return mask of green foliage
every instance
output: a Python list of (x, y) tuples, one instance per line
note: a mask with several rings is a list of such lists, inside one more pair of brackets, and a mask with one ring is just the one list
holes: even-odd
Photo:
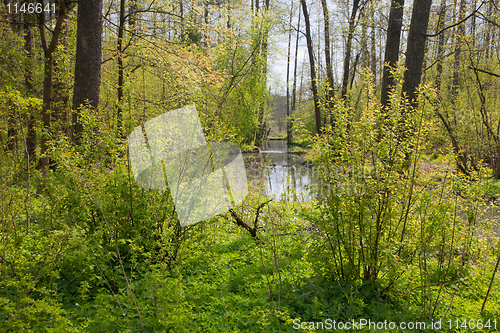
[(19, 85), (22, 81), (23, 77), (19, 74), (23, 72), (22, 67), (25, 60), (24, 56), (23, 47), (22, 36), (14, 32), (10, 26), (3, 21), (0, 25), (0, 62), (2, 65), (0, 72), (0, 90), (7, 86)]
[[(402, 68), (396, 71), (397, 85), (391, 96), (389, 109), (380, 109), (370, 76), (362, 84), (355, 82), (348, 103), (337, 101), (326, 120), (332, 121), (316, 138), (312, 103), (301, 90), (294, 115), (293, 142), (308, 152), (323, 182), (316, 203), (272, 202), (262, 207), (255, 227), (260, 243), (235, 224), (229, 212), (186, 228), (180, 228), (169, 191), (139, 189), (131, 174), (125, 137), (134, 127), (159, 114), (195, 102), (208, 141), (231, 141), (250, 150), (255, 147), (259, 131), (268, 120), (269, 98), (267, 77), (271, 32), (284, 12), (261, 10), (254, 16), (242, 1), (228, 3), (190, 4), (179, 21), (158, 19), (161, 12), (170, 12), (171, 2), (150, 3), (158, 11), (127, 26), (123, 42), (124, 98), (117, 102), (116, 26), (105, 22), (100, 110), (84, 108), (80, 112), (83, 129), (80, 146), (74, 146), (64, 134), (69, 122), (62, 115), (66, 100), (54, 101), (61, 92), (70, 98), (74, 60), (75, 20), (70, 18), (64, 46), (55, 49), (53, 117), (60, 121), (41, 133), (51, 140), (46, 155), (52, 165), (46, 177), (33, 167), (38, 156), (30, 156), (30, 165), (24, 154), (24, 137), (29, 126), (39, 132), (43, 59), (38, 33), (33, 34), (34, 55), (28, 60), (22, 35), (4, 23), (0, 24), (0, 112), (0, 240), (0, 332), (297, 332), (294, 321), (356, 320), (386, 321), (492, 319), (500, 317), (497, 277), (490, 286), (499, 250), (499, 238), (495, 231), (499, 185), (484, 168), (482, 159), (491, 164), (496, 152), (485, 124), (497, 124), (495, 76), (478, 77), (461, 65), (458, 95), (451, 103), (448, 88), (423, 86), (419, 109), (413, 109), (401, 95)], [(471, 170), (467, 177), (454, 171), (454, 157), (447, 144), (449, 137), (435, 115), (442, 111), (462, 147)], [(252, 194), (233, 211), (252, 226), (256, 218), (256, 208), (268, 199)], [(480, 111), (479, 83), (484, 93), (485, 121), (471, 121)], [(445, 57), (443, 79), (452, 78), (453, 57)], [(21, 72), (31, 76), (34, 87), (26, 95), (27, 85)], [(495, 58), (489, 57), (484, 68), (495, 71)], [(365, 66), (372, 50), (360, 55)], [(435, 76), (435, 66), (428, 67), (427, 77)], [(325, 85), (320, 87), (320, 97), (325, 99)], [(17, 149), (2, 149), (14, 141)], [(480, 309), (489, 291), (484, 312)]]
[(37, 221), (33, 221), (29, 230), (25, 226), (26, 221), (21, 221), (25, 223), (3, 224), (2, 233), (6, 237), (1, 247), (3, 264), (3, 277), (0, 283), (0, 327), (1, 331), (36, 330), (47, 329), (53, 332), (69, 331), (74, 332), (81, 331), (66, 317), (67, 313), (62, 306), (58, 282), (60, 281), (61, 275), (59, 266), (82, 240), (83, 233), (81, 229), (67, 227), (55, 230), (46, 230)]
[[(4, 90), (0, 91), (0, 118), (7, 119), (9, 120), (1, 125), (7, 125), (5, 126), (0, 126), (0, 142), (4, 143), (14, 139), (16, 147), (24, 147), (24, 142), (21, 130), (23, 128), (25, 136), (28, 125), (28, 119), (33, 118), (40, 113), (42, 106), (42, 101), (40, 98), (23, 96), (20, 91), (7, 86)], [(16, 130), (15, 132), (20, 134), (15, 137), (8, 138), (9, 127)]]
[(422, 155), (428, 125), (426, 121), (427, 104), (422, 101), (419, 109), (413, 109), (401, 96), (401, 79), (392, 94), (389, 108), (381, 110), (368, 76), (365, 84), (366, 96), (361, 105), (366, 105), (356, 117), (342, 103), (337, 103), (334, 113), (337, 125), (326, 127), (323, 136), (317, 138), (310, 154), (320, 172), (323, 183), (323, 196), (319, 202), (319, 215), (311, 214), (309, 218), (319, 229), (321, 236), (315, 247), (315, 260), (327, 270), (330, 279), (356, 285), (356, 292), (362, 295), (364, 290), (380, 294), (385, 297), (415, 281), (419, 284), (414, 295), (421, 303), (421, 316), (425, 316), (425, 309), (431, 309), (430, 316), (446, 313), (441, 292), (444, 285), (461, 283), (468, 275), (472, 264), (471, 257), (478, 245), (474, 233), (481, 227), (479, 223), (479, 207), (484, 193), (480, 182), (485, 172), (474, 174), (473, 179), (464, 179), (446, 167), (443, 179), (422, 171)]

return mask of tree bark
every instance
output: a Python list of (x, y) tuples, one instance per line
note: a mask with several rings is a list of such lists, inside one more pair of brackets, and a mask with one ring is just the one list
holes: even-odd
[[(267, 74), (268, 52), (268, 48), (269, 28), (267, 23), (263, 23), (262, 41), (258, 40), (258, 43), (261, 43), (260, 55), (258, 52), (259, 60), (258, 60), (261, 72), (261, 76), (263, 81), (261, 84), (267, 91)], [(265, 110), (267, 106), (267, 98), (262, 104), (259, 111), (258, 120), (259, 127), (256, 134), (256, 145), (260, 146), (264, 138), (266, 130), (266, 123), (264, 120), (264, 116)], [(264, 15), (267, 15), (269, 8), (269, 0), (264, 0)], [(261, 12), (259, 2), (260, 1), (256, 1), (256, 13)]]
[(325, 49), (325, 58), (328, 88), (326, 95), (327, 99), (327, 104), (330, 111), (330, 117), (332, 112), (333, 107), (334, 93), (334, 85), (333, 72), (331, 63), (330, 40), (329, 14), (326, 0), (321, 0), (322, 7), (323, 11), (324, 21), (324, 27)]
[(292, 30), (293, 8), (293, 1), (291, 4), (290, 11), (289, 26), (288, 37), (287, 60), (286, 86), (286, 104), (287, 112), (286, 125), (287, 139), (287, 143), (291, 143), (291, 135), (290, 102), (290, 89), (289, 85), (290, 79), (290, 69), (291, 47)]
[(410, 102), (415, 108), (418, 105), (416, 96), (416, 92), (421, 80), (423, 59), (424, 61), (426, 36), (432, 0), (415, 0), (412, 15), (408, 37), (405, 67), (407, 68), (404, 74), (403, 90), (407, 95)]
[(119, 26), (118, 27), (117, 52), (118, 77), (117, 94), (117, 132), (119, 137), (123, 137), (122, 120), (122, 103), (123, 95), (124, 75), (123, 52), (123, 43), (125, 27), (125, 0), (120, 0)]
[(394, 85), (394, 79), (390, 73), (391, 68), (395, 66), (399, 58), (401, 32), (404, 7), (404, 0), (392, 0), (388, 24), (384, 63), (383, 73), (381, 87), (381, 103), (385, 108), (388, 104), (388, 93)]
[[(375, 30), (375, 26), (373, 23), (370, 34), (370, 50), (371, 56), (370, 63), (370, 67), (373, 77), (373, 84), (376, 85), (377, 81), (377, 64), (376, 49)], [(373, 8), (371, 8), (371, 14), (370, 12), (371, 22), (375, 21)], [(373, 0), (372, 0), (372, 4), (373, 4)]]
[[(296, 106), (296, 97), (297, 75), (297, 71), (298, 55), (299, 41), (299, 37), (301, 13), (301, 8), (299, 5), (299, 13), (297, 27), (295, 46), (294, 63), (294, 72), (293, 76), (292, 93), (291, 114), (291, 116), (293, 116)], [(293, 122), (291, 122), (290, 126), (293, 126)]]
[(307, 47), (309, 56), (311, 84), (311, 89), (313, 94), (313, 98), (315, 111), (316, 129), (318, 134), (322, 133), (321, 132), (321, 117), (319, 105), (316, 74), (314, 56), (314, 50), (312, 45), (312, 41), (310, 25), (309, 17), (307, 9), (307, 5), (305, 0), (301, 0), (302, 9), (303, 11), (306, 30), (306, 35)]
[(102, 34), (102, 0), (78, 0), (78, 7), (77, 30), (77, 39), (75, 69), (75, 79), (73, 101), (73, 142), (80, 145), (80, 137), (83, 127), (80, 121), (79, 112), (82, 105), (88, 104), (97, 110), (99, 103), (99, 97), (101, 78), (101, 64), (102, 54), (101, 50), (102, 46), (101, 42)]

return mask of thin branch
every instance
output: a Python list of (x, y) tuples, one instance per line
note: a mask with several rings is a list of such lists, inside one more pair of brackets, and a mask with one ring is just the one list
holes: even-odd
[(125, 20), (129, 18), (132, 14), (144, 13), (149, 12), (155, 13), (155, 11), (152, 11), (150, 10), (153, 5), (154, 4), (156, 0), (153, 0), (146, 9), (138, 10), (137, 10), (132, 13), (130, 12), (124, 16), (124, 18)]
[(254, 229), (257, 229), (258, 219), (260, 214), (260, 210), (267, 204), (273, 200), (271, 199), (270, 199), (267, 201), (262, 203), (258, 206), (254, 222)]
[(468, 66), (468, 68), (474, 70), (474, 71), (478, 71), (492, 76), (499, 77), (500, 79), (500, 75), (495, 73), (490, 72), (486, 70), (480, 69), (473, 66)]
[(466, 17), (458, 22), (442, 29), (438, 32), (434, 34), (427, 34), (424, 36), (429, 37), (434, 37), (438, 36), (445, 31), (450, 29), (454, 27), (463, 23), (476, 14), (485, 2), (483, 1), (482, 1), (478, 8), (474, 10), (471, 14)]

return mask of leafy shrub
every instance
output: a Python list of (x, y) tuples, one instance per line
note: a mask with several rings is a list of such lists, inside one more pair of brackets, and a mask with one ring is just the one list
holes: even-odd
[[(427, 104), (422, 100), (418, 109), (412, 108), (401, 94), (402, 79), (391, 93), (390, 107), (382, 109), (378, 103), (369, 76), (363, 88), (366, 93), (361, 104), (366, 106), (356, 115), (345, 104), (338, 102), (333, 113), (336, 125), (325, 127), (323, 135), (316, 138), (310, 155), (319, 170), (323, 182), (322, 195), (318, 207), (320, 214), (310, 216), (310, 221), (319, 228), (319, 240), (316, 245), (315, 256), (319, 266), (326, 270), (333, 281), (353, 286), (358, 294), (366, 290), (387, 298), (401, 288), (406, 288), (416, 282), (413, 295), (419, 297), (423, 309), (431, 307), (433, 313), (443, 313), (446, 309), (440, 300), (442, 296), (440, 288), (448, 284), (458, 284), (467, 275), (472, 252), (477, 242), (473, 236), (479, 221), (478, 207), (482, 197), (479, 174), (471, 179), (460, 178), (452, 169), (447, 168), (444, 179), (438, 180), (432, 178), (432, 174), (423, 172), (420, 163), (425, 148), (423, 144), (428, 128)], [(433, 93), (427, 87), (420, 94)]]

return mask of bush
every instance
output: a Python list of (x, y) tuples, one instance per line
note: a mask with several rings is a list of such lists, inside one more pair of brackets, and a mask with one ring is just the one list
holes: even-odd
[[(422, 100), (418, 109), (413, 109), (401, 95), (401, 78), (391, 95), (389, 108), (383, 110), (378, 103), (369, 76), (364, 86), (366, 93), (362, 105), (366, 106), (355, 116), (344, 103), (338, 102), (333, 113), (336, 125), (324, 127), (324, 134), (316, 138), (310, 155), (320, 173), (322, 181), (322, 196), (318, 203), (319, 215), (310, 215), (310, 221), (319, 228), (319, 239), (315, 251), (315, 257), (321, 270), (327, 271), (331, 280), (352, 286), (357, 293), (366, 288), (384, 298), (414, 285), (411, 295), (418, 298), (423, 310), (431, 308), (431, 313), (445, 313), (445, 305), (438, 301), (442, 298), (441, 290), (444, 285), (452, 284), (457, 285), (467, 276), (473, 252), (477, 243), (474, 234), (479, 225), (479, 208), (483, 192), (480, 185), (480, 175), (470, 179), (461, 178), (450, 168), (445, 169), (445, 177), (440, 179), (433, 178), (432, 172), (424, 173), (419, 165), (425, 148), (423, 143), (428, 129), (427, 104)], [(431, 93), (427, 87), (420, 93)]]

